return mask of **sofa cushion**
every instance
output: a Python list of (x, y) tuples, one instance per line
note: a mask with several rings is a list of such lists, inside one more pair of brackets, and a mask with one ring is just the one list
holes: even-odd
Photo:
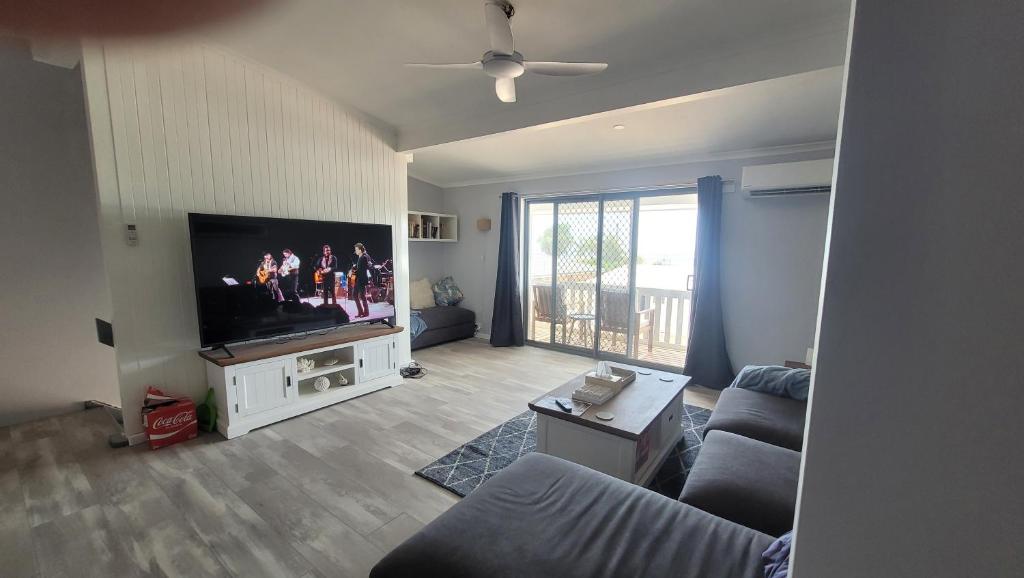
[(488, 577), (557, 576), (620, 577), (625, 576), (747, 578), (763, 574), (761, 555), (773, 538), (634, 485), (548, 455), (533, 452), (516, 461), (383, 558), (371, 572), (371, 578), (416, 577)]
[(419, 311), (422, 319), (427, 325), (427, 330), (430, 331), (452, 326), (475, 322), (475, 313), (471, 310), (455, 306), (436, 306), (425, 308)]
[(425, 278), (410, 283), (410, 307), (413, 309), (419, 309), (430, 308), (435, 306), (434, 296), (429, 279)]
[(705, 428), (705, 436), (711, 431), (724, 431), (734, 433), (796, 451), (802, 451), (805, 414), (807, 406), (806, 402), (798, 401), (738, 388), (724, 389)]
[(440, 306), (455, 306), (465, 298), (462, 292), (451, 276), (447, 276), (435, 283), (432, 287), (435, 303)]
[(712, 514), (773, 536), (779, 536), (792, 529), (796, 500), (801, 453), (727, 432), (713, 431), (707, 435), (696, 460), (687, 477), (680, 500)]
[(780, 366), (759, 366), (749, 365), (742, 368), (740, 372), (729, 387), (744, 389), (802, 401), (808, 400), (811, 373), (809, 369), (795, 368)]

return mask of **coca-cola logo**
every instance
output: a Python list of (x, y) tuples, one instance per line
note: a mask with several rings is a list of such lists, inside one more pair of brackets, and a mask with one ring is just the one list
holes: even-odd
[(155, 420), (152, 427), (157, 429), (175, 427), (191, 423), (193, 414), (189, 411), (184, 411), (172, 416), (160, 417)]

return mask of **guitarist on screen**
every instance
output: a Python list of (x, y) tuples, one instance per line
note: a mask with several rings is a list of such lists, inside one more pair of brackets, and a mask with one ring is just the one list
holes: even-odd
[(278, 302), (284, 302), (284, 297), (279, 287), (278, 276), (278, 266), (271, 253), (266, 252), (256, 271), (256, 278), (259, 284), (267, 288), (271, 298)]
[(288, 299), (299, 299), (299, 272), (301, 261), (290, 249), (286, 248), (282, 250), (282, 261), (278, 271), (279, 279), (283, 282), (284, 290), (288, 295)]
[(352, 288), (358, 311), (357, 317), (367, 317), (370, 315), (366, 292), (370, 271), (371, 259), (362, 243), (356, 243), (353, 247), (358, 258), (356, 262), (353, 266), (355, 277), (354, 287)]
[(337, 259), (332, 253), (331, 247), (326, 244), (322, 248), (323, 254), (317, 262), (317, 267), (314, 273), (314, 282), (322, 284), (323, 292), (323, 303), (327, 304), (329, 301), (336, 305), (337, 301), (334, 288), (335, 282), (335, 272), (338, 266)]

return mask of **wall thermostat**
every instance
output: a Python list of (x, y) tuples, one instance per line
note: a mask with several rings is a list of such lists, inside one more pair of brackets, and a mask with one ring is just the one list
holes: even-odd
[(135, 224), (126, 224), (126, 241), (129, 246), (137, 246), (139, 242), (137, 229)]

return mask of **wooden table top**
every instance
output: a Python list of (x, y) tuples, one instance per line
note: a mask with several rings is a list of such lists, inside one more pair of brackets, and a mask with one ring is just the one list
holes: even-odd
[(199, 356), (210, 362), (223, 367), (316, 349), (403, 332), (402, 326), (389, 327), (382, 325), (369, 325), (365, 326), (346, 327), (331, 331), (325, 334), (311, 334), (299, 339), (293, 339), (279, 343), (275, 342), (267, 342), (252, 344), (228, 345), (235, 357), (230, 357), (222, 349), (198, 351)]
[[(621, 392), (603, 405), (593, 405), (578, 417), (553, 408), (537, 405), (543, 399), (549, 397), (562, 397), (571, 398), (573, 391), (584, 383), (585, 373), (535, 399), (528, 404), (531, 410), (618, 436), (636, 440), (666, 407), (689, 383), (690, 377), (684, 375), (619, 363), (608, 364), (638, 372), (636, 380), (623, 388)], [(596, 413), (605, 411), (613, 413), (615, 417), (610, 422), (596, 419)], [(648, 376), (639, 371), (650, 372)]]

